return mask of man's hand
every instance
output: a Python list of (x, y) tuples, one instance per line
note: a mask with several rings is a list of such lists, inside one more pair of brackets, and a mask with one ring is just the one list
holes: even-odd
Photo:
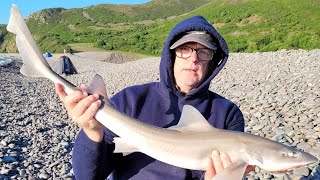
[(56, 92), (59, 96), (60, 99), (63, 103), (69, 115), (72, 119), (74, 121), (81, 127), (82, 127), (84, 131), (90, 139), (96, 142), (101, 142), (103, 138), (103, 127), (94, 117), (97, 111), (101, 104), (101, 100), (99, 100), (99, 95), (96, 94), (90, 95), (86, 92), (86, 86), (81, 84), (80, 88), (81, 90), (74, 92), (69, 95), (64, 91), (61, 84), (56, 84)]
[(205, 174), (205, 180), (210, 180), (217, 174), (222, 171), (231, 164), (232, 164), (230, 157), (227, 154), (223, 153), (220, 154), (218, 151), (214, 150), (212, 153), (211, 157), (208, 157), (207, 162), (207, 166)]
[[(205, 180), (211, 180), (214, 176), (222, 171), (230, 165), (232, 164), (232, 162), (229, 156), (225, 153), (219, 153), (219, 151), (214, 150), (212, 153), (211, 157), (208, 157), (207, 162), (207, 166), (205, 174)], [(249, 165), (246, 170), (244, 174), (245, 175), (254, 170), (255, 168), (255, 166), (253, 166)]]

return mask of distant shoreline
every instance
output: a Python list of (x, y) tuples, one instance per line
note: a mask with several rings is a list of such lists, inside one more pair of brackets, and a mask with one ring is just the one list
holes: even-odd
[[(80, 52), (71, 54), (69, 53), (64, 54), (69, 57), (71, 60), (81, 58), (89, 60), (95, 60), (105, 62), (109, 62), (119, 64), (131, 61), (134, 61), (143, 58), (147, 57), (149, 56), (142, 57), (144, 56), (138, 55), (136, 56), (132, 54), (118, 53), (114, 52), (100, 51), (90, 51), (86, 52)], [(0, 57), (2, 57), (18, 61), (21, 61), (22, 59), (19, 53), (0, 53)], [(46, 58), (49, 59), (53, 59), (58, 57), (64, 55), (63, 53), (54, 53), (52, 58)]]

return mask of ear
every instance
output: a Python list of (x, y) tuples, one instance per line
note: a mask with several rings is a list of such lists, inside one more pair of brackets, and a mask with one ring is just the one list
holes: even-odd
[(218, 49), (217, 49), (215, 54), (214, 55), (213, 59), (214, 65), (214, 69), (217, 68), (223, 59), (224, 57), (223, 52), (219, 46)]

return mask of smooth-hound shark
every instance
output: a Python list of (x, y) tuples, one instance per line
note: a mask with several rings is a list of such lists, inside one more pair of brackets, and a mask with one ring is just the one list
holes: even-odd
[[(262, 137), (247, 133), (218, 129), (209, 124), (199, 111), (190, 105), (184, 105), (179, 123), (175, 126), (166, 129), (153, 126), (143, 123), (120, 112), (113, 108), (108, 102), (105, 85), (101, 77), (96, 75), (90, 83), (89, 88), (91, 94), (97, 93), (105, 97), (104, 102), (94, 117), (100, 122), (120, 137), (114, 139), (116, 146), (115, 152), (141, 152), (158, 160), (172, 165), (188, 169), (197, 170), (206, 170), (206, 160), (211, 154), (214, 149), (228, 154), (233, 163), (224, 170), (216, 175), (214, 179), (242, 179), (244, 173), (247, 165), (256, 165), (267, 171), (274, 172), (285, 171), (312, 163), (318, 162), (317, 158), (305, 152)], [(45, 77), (56, 83), (62, 84), (65, 91), (68, 94), (78, 90), (75, 86), (55, 73), (45, 59), (35, 42), (17, 7), (14, 4), (11, 9), (11, 15), (6, 29), (16, 35), (16, 44), (22, 58), (23, 64), (20, 71), (23, 75), (33, 77)]]

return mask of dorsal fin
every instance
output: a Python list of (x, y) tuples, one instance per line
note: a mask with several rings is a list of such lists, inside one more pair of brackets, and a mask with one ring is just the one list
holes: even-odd
[(109, 103), (109, 101), (108, 99), (106, 87), (104, 81), (100, 75), (96, 74), (97, 75), (93, 76), (89, 83), (89, 85), (87, 89), (88, 93), (91, 94), (98, 94), (103, 97), (103, 100), (108, 103)]
[(178, 130), (184, 132), (188, 131), (191, 132), (204, 132), (218, 130), (212, 126), (203, 116), (197, 109), (190, 105), (185, 105), (183, 108), (182, 112), (181, 117), (178, 124), (168, 128)]

